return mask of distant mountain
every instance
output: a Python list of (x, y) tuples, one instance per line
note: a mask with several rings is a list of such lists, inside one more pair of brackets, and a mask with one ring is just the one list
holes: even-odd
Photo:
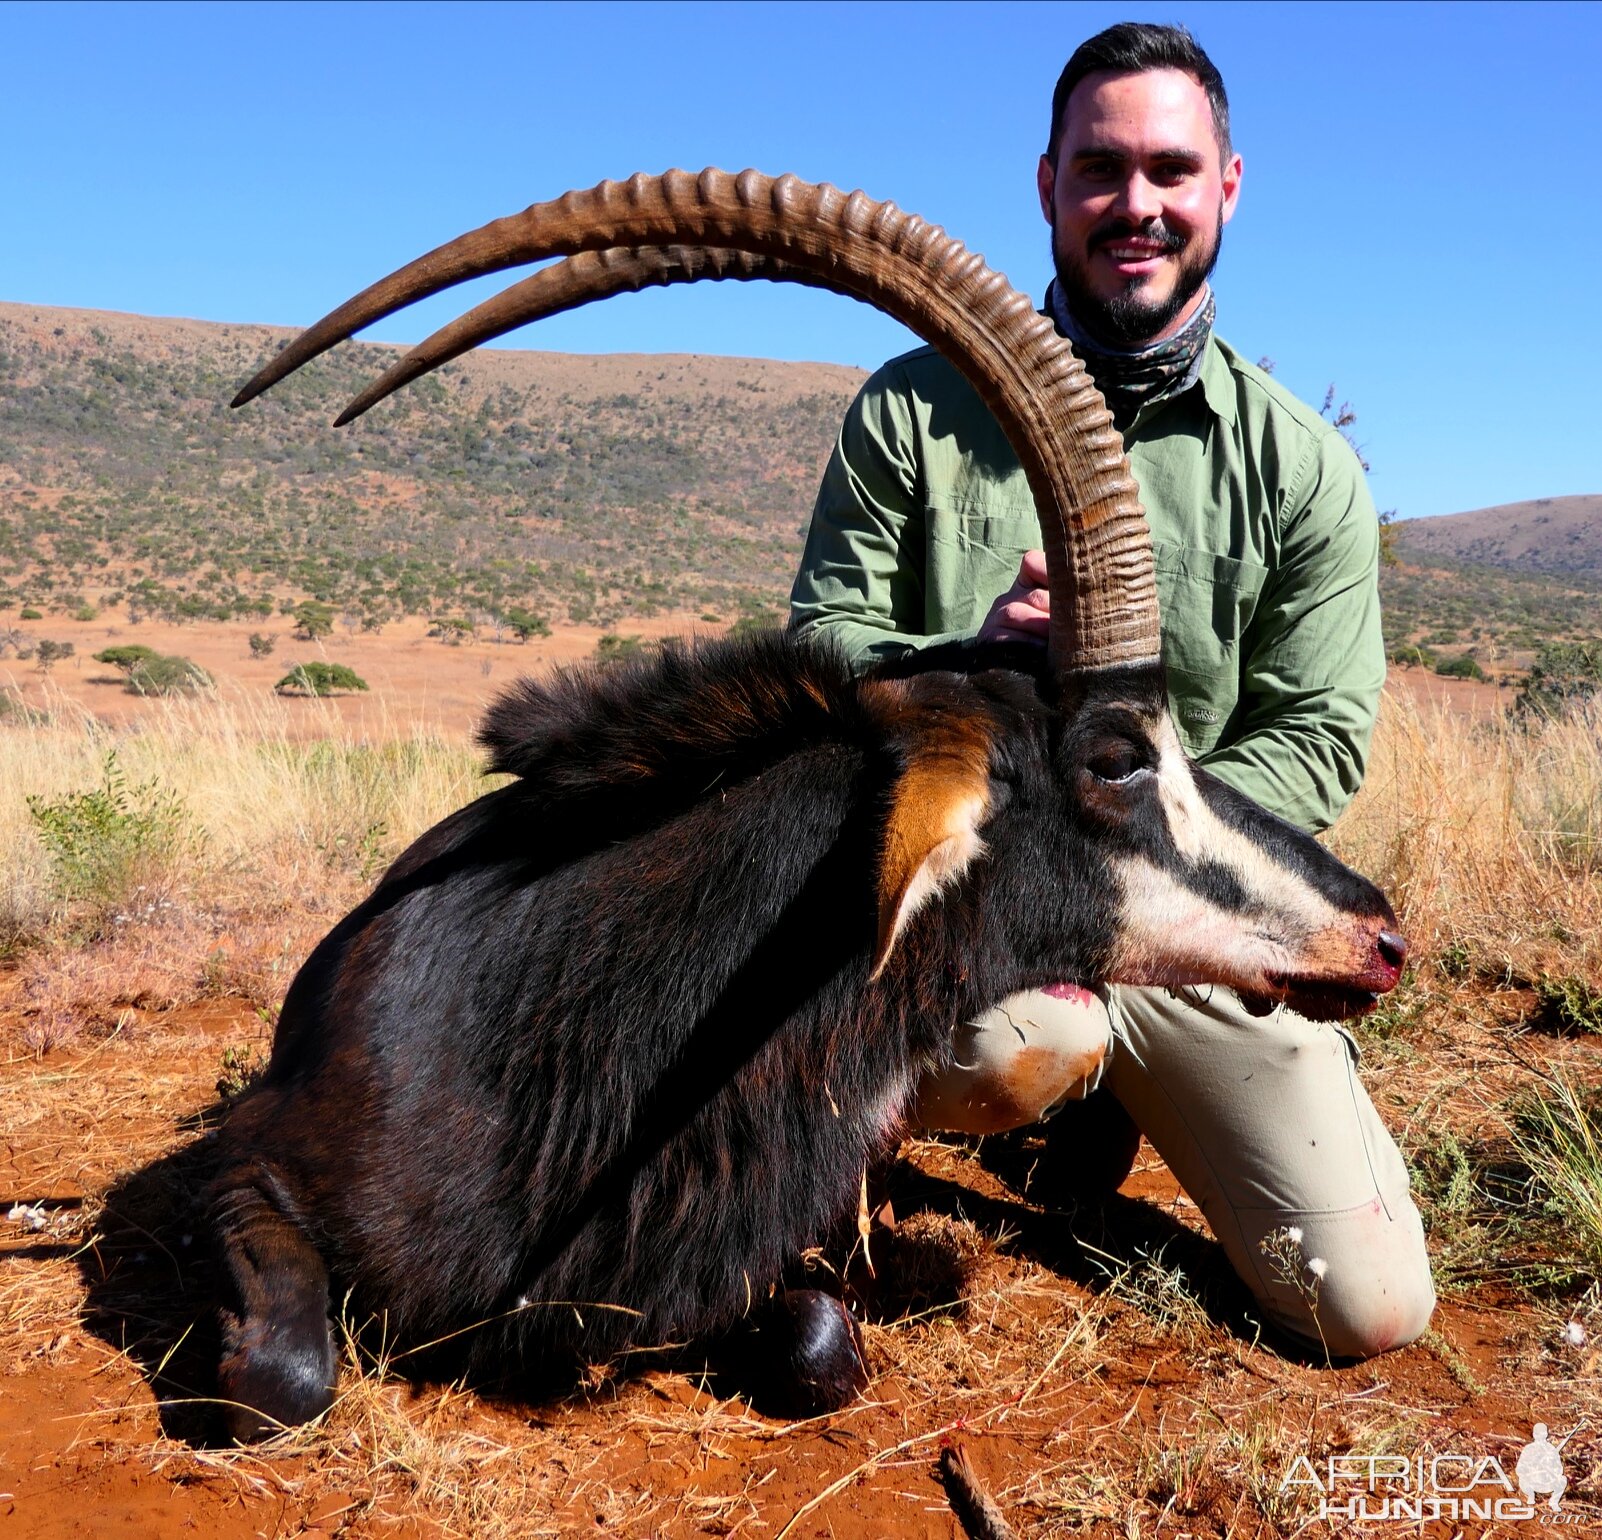
[(1396, 525), (1397, 552), (1407, 561), (1465, 564), (1569, 578), (1602, 581), (1602, 493), (1531, 500), (1450, 515), (1404, 522)]
[(314, 597), (369, 625), (403, 612), (476, 619), (514, 609), (608, 624), (655, 612), (776, 613), (787, 595), (819, 476), (862, 372), (838, 366), (690, 355), (577, 355), (479, 349), (399, 393), (348, 430), (329, 426), (342, 404), (398, 356), (395, 346), (348, 342), (237, 413), (226, 405), (237, 387), (293, 335), (289, 330), (0, 303), (0, 606), (71, 612), (86, 605), (127, 604), (174, 617), (267, 615), (286, 602)]

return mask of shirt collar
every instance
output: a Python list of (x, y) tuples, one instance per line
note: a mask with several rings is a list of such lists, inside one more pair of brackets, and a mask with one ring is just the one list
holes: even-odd
[(1198, 377), (1195, 382), (1177, 395), (1164, 398), (1141, 408), (1127, 432), (1144, 425), (1167, 408), (1181, 401), (1193, 400), (1198, 387), (1208, 410), (1232, 428), (1238, 418), (1233, 374), (1216, 334), (1206, 343), (1201, 357)]
[(1209, 408), (1226, 423), (1233, 426), (1237, 417), (1236, 394), (1233, 375), (1216, 334), (1209, 339), (1204, 352), (1200, 376), (1200, 383)]
[[(1166, 397), (1142, 407), (1130, 425), (1130, 429), (1146, 421), (1173, 402), (1191, 398), (1198, 383), (1207, 407), (1226, 424), (1233, 426), (1237, 418), (1236, 395), (1233, 374), (1215, 330), (1204, 343), (1197, 380), (1176, 395)], [(1039, 311), (1053, 322), (1060, 334), (1065, 334), (1061, 318), (1057, 314), (1052, 287), (1048, 286), (1046, 298)]]

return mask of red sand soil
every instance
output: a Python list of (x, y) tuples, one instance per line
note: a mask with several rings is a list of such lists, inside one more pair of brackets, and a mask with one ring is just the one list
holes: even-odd
[[(12, 689), (31, 705), (49, 706), (63, 697), (108, 724), (125, 724), (149, 710), (149, 703), (127, 691), (119, 670), (93, 661), (93, 654), (116, 645), (139, 644), (188, 658), (207, 670), (223, 700), (265, 696), (296, 664), (321, 660), (349, 666), (369, 684), (369, 692), (336, 696), (327, 701), (291, 700), (291, 705), (304, 711), (308, 734), (326, 733), (330, 706), (345, 723), (371, 730), (409, 731), (414, 722), (467, 736), (487, 704), (510, 680), (552, 665), (592, 657), (604, 628), (562, 624), (549, 639), (495, 642), (487, 631), (482, 639), (454, 646), (427, 636), (428, 623), (417, 617), (391, 623), (379, 634), (349, 634), (341, 628), (316, 642), (296, 641), (289, 621), (171, 623), (145, 619), (135, 626), (113, 613), (89, 623), (56, 618), (19, 624), (28, 637), (72, 643), (75, 655), (42, 673), (33, 661), (0, 656), (0, 689)], [(625, 622), (612, 630), (646, 639), (720, 633), (725, 627), (700, 622), (694, 615), (678, 614)], [(276, 634), (274, 651), (266, 658), (252, 658), (247, 638), (254, 631)]]
[[(432, 1386), (384, 1393), (437, 1446), (485, 1448), (482, 1469), (468, 1461), (468, 1484), (522, 1481), (530, 1495), (509, 1520), (430, 1500), (426, 1463), (413, 1448), (376, 1461), (353, 1417), (310, 1453), (236, 1454), (207, 1447), (213, 1428), (184, 1398), (206, 1391), (210, 1357), (204, 1241), (171, 1185), (172, 1172), (220, 1115), (214, 1085), (224, 1049), (260, 1046), (265, 1028), (246, 1002), (222, 999), (163, 1014), (129, 1009), (114, 1034), (35, 1058), (18, 1047), (19, 1007), (0, 973), (0, 1040), (12, 1046), (0, 1076), (0, 1221), (14, 1203), (40, 1204), (46, 1226), (0, 1222), (5, 1280), (0, 1321), (0, 1528), (41, 1540), (103, 1532), (125, 1537), (468, 1534), (775, 1535), (828, 1536), (958, 1536), (934, 1470), (943, 1443), (961, 1441), (1023, 1534), (1180, 1535), (1292, 1534), (1306, 1515), (1265, 1522), (1229, 1435), (1264, 1430), (1256, 1481), (1272, 1495), (1292, 1458), (1342, 1449), (1396, 1423), (1393, 1447), (1495, 1453), (1508, 1468), (1537, 1418), (1565, 1432), (1589, 1413), (1593, 1426), (1568, 1448), (1570, 1533), (1602, 1533), (1596, 1486), (1596, 1354), (1558, 1363), (1547, 1346), (1553, 1323), (1491, 1290), (1442, 1303), (1435, 1339), (1368, 1364), (1332, 1370), (1291, 1361), (1252, 1341), (1193, 1209), (1148, 1149), (1106, 1219), (1076, 1222), (1093, 1253), (1067, 1241), (1068, 1220), (1023, 1199), (963, 1146), (918, 1142), (893, 1179), (902, 1225), (917, 1211), (967, 1216), (984, 1236), (983, 1275), (965, 1319), (868, 1330), (877, 1377), (868, 1399), (833, 1418), (787, 1430), (710, 1396), (691, 1377), (661, 1369), (555, 1406)], [(1159, 1306), (1110, 1297), (1087, 1255), (1135, 1261), (1157, 1247), (1221, 1300), (1213, 1320), (1164, 1321)], [(1091, 1348), (1058, 1356), (1082, 1315), (1102, 1321)], [(1491, 1533), (1482, 1526), (1425, 1525), (1427, 1536)], [(1185, 1472), (1186, 1451), (1211, 1451)]]
[[(373, 1394), (419, 1441), (378, 1451), (369, 1423), (349, 1414), (300, 1452), (238, 1454), (213, 1448), (214, 1426), (190, 1399), (209, 1393), (212, 1355), (205, 1243), (191, 1210), (195, 1156), (221, 1112), (215, 1087), (225, 1049), (261, 1050), (267, 1031), (250, 1001), (223, 998), (164, 1012), (129, 1007), (64, 1048), (32, 1053), (27, 1002), (0, 966), (0, 1530), (21, 1536), (663, 1535), (829, 1536), (953, 1537), (959, 1533), (934, 1470), (943, 1443), (961, 1441), (1023, 1535), (1244, 1535), (1330, 1532), (1277, 1493), (1292, 1458), (1372, 1445), (1495, 1454), (1509, 1469), (1536, 1419), (1564, 1432), (1591, 1419), (1567, 1450), (1569, 1532), (1602, 1534), (1595, 1461), (1602, 1452), (1596, 1350), (1553, 1347), (1561, 1318), (1490, 1286), (1442, 1302), (1435, 1338), (1369, 1364), (1331, 1370), (1288, 1359), (1256, 1341), (1197, 1214), (1150, 1151), (1106, 1213), (1092, 1221), (1041, 1208), (963, 1145), (912, 1144), (893, 1182), (898, 1213), (977, 1225), (983, 1257), (967, 1315), (868, 1327), (876, 1378), (868, 1398), (834, 1418), (786, 1430), (669, 1369), (598, 1383), (568, 1402), (533, 1407), (503, 1393), (396, 1384)], [(38, 704), (57, 691), (108, 722), (150, 709), (87, 655), (115, 642), (143, 642), (206, 666), (225, 697), (265, 691), (298, 659), (349, 663), (374, 690), (336, 703), (344, 721), (403, 730), (420, 720), (466, 736), (487, 698), (518, 673), (592, 654), (599, 630), (568, 627), (542, 643), (442, 645), (417, 621), (313, 644), (292, 642), (285, 626), (49, 621), (26, 628), (77, 648), (44, 682), (32, 665), (0, 660), (0, 677)], [(1445, 1021), (1415, 1057), (1473, 1087), (1506, 1054), (1491, 1028)], [(1495, 709), (1496, 689), (1405, 670), (1392, 683), (1463, 710)], [(1213, 1313), (1168, 1317), (1143, 1256), (1184, 1267)], [(1398, 1119), (1431, 1102), (1404, 1057), (1388, 1106)], [(654, 636), (696, 629), (683, 615), (618, 629)], [(273, 657), (250, 659), (249, 630), (279, 630)], [(1107, 1283), (1122, 1267), (1148, 1282), (1137, 1296)], [(1408, 1531), (1441, 1537), (1491, 1531), (1439, 1523)], [(322, 707), (305, 701), (308, 733), (328, 730)], [(43, 1227), (7, 1214), (28, 1204)]]

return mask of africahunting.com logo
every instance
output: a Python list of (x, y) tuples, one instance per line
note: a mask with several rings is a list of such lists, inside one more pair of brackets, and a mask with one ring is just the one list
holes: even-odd
[(1331, 1455), (1317, 1465), (1305, 1454), (1294, 1459), (1279, 1485), (1282, 1493), (1317, 1499), (1318, 1517), (1327, 1520), (1406, 1521), (1435, 1520), (1536, 1520), (1544, 1526), (1584, 1523), (1581, 1514), (1566, 1514), (1560, 1509), (1567, 1482), (1560, 1451), (1578, 1429), (1554, 1444), (1544, 1423), (1535, 1423), (1532, 1438), (1519, 1453), (1511, 1478), (1496, 1456), (1457, 1453), (1419, 1454)]

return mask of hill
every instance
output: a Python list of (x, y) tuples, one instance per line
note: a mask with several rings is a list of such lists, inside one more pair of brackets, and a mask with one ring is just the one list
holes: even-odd
[[(631, 626), (670, 613), (725, 621), (780, 613), (821, 469), (861, 372), (837, 366), (702, 356), (584, 356), (480, 349), (399, 393), (348, 430), (329, 426), (338, 408), (397, 355), (393, 345), (345, 343), (239, 413), (226, 406), (238, 385), (290, 338), (290, 330), (0, 303), (0, 606), (68, 617), (115, 605), (158, 618), (265, 621), (308, 598), (334, 606), (347, 630), (376, 629), (404, 614), (476, 623), (520, 609), (556, 625)], [(1487, 663), (1526, 665), (1541, 641), (1602, 635), (1602, 496), (1551, 499), (1393, 525), (1399, 563), (1381, 573), (1388, 643), (1475, 650)]]
[(1593, 639), (1602, 635), (1602, 494), (1539, 499), (1392, 525), (1397, 564), (1381, 571), (1386, 637), (1393, 649), (1409, 644), (1471, 652), (1485, 665), (1526, 666), (1542, 642)]
[(1395, 526), (1399, 554), (1419, 562), (1441, 561), (1602, 582), (1602, 493), (1531, 500), (1449, 515), (1400, 523)]
[(328, 426), (345, 399), (397, 356), (395, 346), (347, 343), (239, 413), (226, 406), (236, 387), (293, 334), (287, 330), (0, 303), (0, 599), (59, 613), (115, 603), (174, 619), (264, 617), (304, 597), (327, 602), (371, 628), (404, 613), (477, 617), (525, 607), (549, 618), (609, 623), (672, 609), (731, 617), (775, 607), (787, 591), (819, 473), (861, 373), (839, 366), (693, 356), (579, 356), (481, 349), (392, 398), (350, 430)]

